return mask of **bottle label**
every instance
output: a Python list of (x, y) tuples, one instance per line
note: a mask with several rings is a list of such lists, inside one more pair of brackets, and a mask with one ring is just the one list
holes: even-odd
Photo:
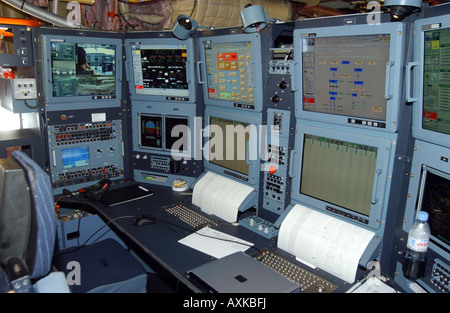
[(418, 239), (410, 237), (408, 238), (407, 247), (417, 252), (426, 252), (428, 247), (429, 239)]

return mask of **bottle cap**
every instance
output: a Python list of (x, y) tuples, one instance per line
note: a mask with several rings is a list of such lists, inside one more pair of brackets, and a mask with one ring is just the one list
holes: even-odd
[(429, 216), (427, 212), (421, 211), (419, 212), (418, 213), (417, 218), (418, 220), (426, 222), (427, 221)]

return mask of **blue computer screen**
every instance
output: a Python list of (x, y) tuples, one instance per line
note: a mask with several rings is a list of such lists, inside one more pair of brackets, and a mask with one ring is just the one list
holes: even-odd
[(63, 169), (67, 169), (79, 167), (84, 166), (88, 166), (89, 164), (89, 149), (86, 145), (86, 147), (80, 147), (64, 149), (61, 150), (62, 161), (63, 165)]

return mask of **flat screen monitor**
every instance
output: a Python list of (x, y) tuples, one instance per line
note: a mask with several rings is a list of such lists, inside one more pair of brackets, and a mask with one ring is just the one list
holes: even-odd
[(43, 48), (44, 75), (48, 83), (44, 84), (46, 101), (49, 110), (72, 109), (83, 109), (95, 107), (101, 107), (120, 106), (121, 97), (122, 51), (122, 40), (115, 38), (104, 38), (81, 36), (43, 35)]
[[(250, 136), (249, 123), (217, 117), (218, 116), (210, 116), (209, 124), (211, 132), (211, 140), (218, 143), (212, 146), (211, 145), (210, 156), (215, 155), (210, 160), (211, 163), (216, 165), (241, 174), (248, 175), (249, 173), (249, 164), (247, 163), (248, 149), (248, 144)], [(226, 153), (231, 151), (233, 153)], [(213, 127), (217, 127), (214, 130)]]
[(308, 29), (298, 29), (294, 31), (294, 60), (295, 58), (293, 87), (295, 94), (296, 114), (297, 118), (307, 119), (392, 132), (397, 130), (398, 118), (401, 99), (402, 81), (404, 41), (404, 25), (400, 23), (389, 23), (377, 25), (354, 25)]
[(432, 240), (436, 243), (447, 248), (450, 252), (450, 173), (445, 173), (435, 169), (423, 166), (422, 179), (420, 189), (420, 195), (418, 205), (418, 211), (423, 211), (428, 212), (429, 216), (428, 222), (431, 230)]
[(184, 153), (190, 151), (189, 144), (190, 144), (189, 129), (189, 118), (181, 116), (169, 116), (157, 114), (139, 113), (138, 115), (139, 125), (138, 132), (139, 130), (138, 143), (139, 148), (146, 150), (148, 149), (180, 153)]
[(205, 110), (205, 120), (206, 126), (204, 132), (205, 141), (204, 148), (204, 160), (205, 168), (213, 170), (218, 173), (245, 183), (252, 185), (258, 181), (259, 166), (260, 158), (258, 150), (259, 125), (261, 124), (261, 119), (253, 114), (237, 114), (227, 109), (215, 108)]
[(450, 51), (450, 14), (447, 15), (419, 20), (415, 22), (415, 36), (414, 40), (415, 52), (415, 63), (410, 63), (418, 69), (409, 69), (406, 76), (414, 75), (413, 89), (407, 91), (408, 96), (412, 94), (412, 101), (415, 102), (413, 112), (413, 136), (418, 139), (445, 146), (450, 148), (450, 63), (448, 55)]
[(147, 38), (145, 39), (126, 39), (125, 44), (127, 57), (126, 68), (127, 79), (129, 83), (130, 97), (133, 99), (146, 99), (155, 101), (188, 102), (195, 102), (195, 93), (194, 52), (193, 39), (189, 39), (184, 41), (172, 38)]
[(201, 61), (200, 66), (202, 72), (200, 81), (203, 85), (204, 100), (206, 105), (214, 105), (231, 108), (240, 108), (252, 111), (260, 112), (262, 109), (262, 81), (261, 46), (260, 37), (247, 34), (236, 34), (234, 35), (229, 35), (205, 37), (199, 39)]
[(292, 163), (294, 176), (292, 190), (292, 199), (306, 205), (352, 221), (358, 224), (375, 229), (379, 229), (385, 204), (385, 194), (389, 189), (387, 180), (390, 163), (390, 149), (393, 141), (389, 138), (370, 136), (365, 134), (349, 132), (338, 128), (327, 128), (321, 125), (314, 125), (307, 122), (299, 122), (297, 126), (296, 149), (298, 156), (294, 157)]
[(426, 211), (429, 215), (428, 223), (430, 227), (431, 233), (429, 249), (441, 255), (444, 259), (449, 257), (450, 253), (450, 165), (448, 161), (450, 157), (450, 149), (439, 145), (420, 140), (416, 140), (411, 170), (411, 178), (408, 191), (409, 196), (407, 200), (405, 214), (404, 218), (406, 222), (403, 226), (405, 232), (409, 231), (416, 217), (417, 211)]

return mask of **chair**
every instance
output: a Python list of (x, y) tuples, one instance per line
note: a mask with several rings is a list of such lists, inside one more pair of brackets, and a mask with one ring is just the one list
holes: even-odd
[(56, 217), (50, 180), (48, 174), (43, 171), (35, 162), (22, 152), (16, 151), (12, 153), (13, 159), (0, 159), (0, 183), (4, 184), (0, 192), (0, 266), (0, 283), (6, 275), (12, 288), (17, 292), (34, 292), (33, 284), (53, 274), (55, 268), (67, 277), (73, 269), (70, 265), (74, 264), (79, 265), (80, 280), (68, 285), (71, 292), (124, 292), (141, 293), (146, 291), (147, 279), (147, 273), (143, 265), (115, 240), (111, 239), (106, 239), (93, 244), (75, 248), (68, 248), (55, 253), (54, 249), (56, 240)]

